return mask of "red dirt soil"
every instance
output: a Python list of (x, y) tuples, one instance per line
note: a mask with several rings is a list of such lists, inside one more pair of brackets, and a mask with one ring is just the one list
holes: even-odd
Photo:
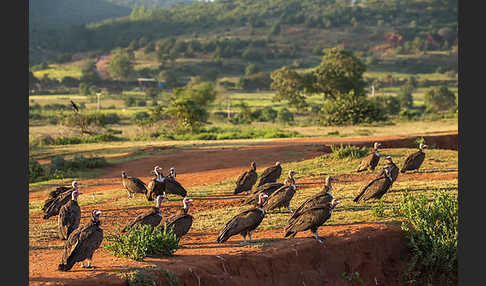
[[(29, 257), (29, 285), (127, 285), (127, 281), (115, 275), (132, 267), (158, 265), (175, 272), (179, 279), (179, 285), (357, 285), (343, 278), (342, 274), (358, 272), (366, 285), (403, 285), (400, 278), (405, 255), (403, 234), (398, 226), (386, 224), (354, 224), (356, 225), (326, 226), (320, 227), (320, 235), (327, 238), (322, 246), (310, 237), (310, 232), (300, 233), (293, 239), (283, 239), (282, 229), (253, 232), (253, 241), (265, 238), (278, 240), (265, 243), (264, 247), (241, 247), (242, 238), (234, 236), (223, 245), (216, 243), (217, 231), (191, 231), (180, 241), (184, 248), (179, 249), (174, 257), (152, 257), (140, 262), (118, 257), (101, 248), (95, 252), (93, 260), (94, 269), (83, 269), (78, 262), (69, 273), (57, 271), (62, 249), (63, 242), (58, 239), (30, 242)], [(344, 144), (369, 145), (379, 140), (384, 148), (415, 147), (416, 137), (405, 137), (306, 139), (293, 139), (279, 140), (248, 147), (184, 150), (137, 160), (111, 166), (104, 175), (99, 178), (83, 181), (82, 193), (93, 193), (108, 190), (121, 189), (120, 175), (122, 170), (145, 181), (151, 178), (150, 172), (155, 164), (163, 167), (165, 171), (172, 166), (176, 167), (178, 180), (186, 187), (196, 186), (223, 181), (238, 175), (249, 166), (250, 160), (257, 158), (260, 170), (276, 163), (306, 160), (330, 152), (329, 144)], [(83, 209), (82, 224), (89, 221), (88, 215), (93, 208), (102, 209), (102, 226), (106, 234), (112, 233), (120, 222), (124, 223), (144, 211), (146, 207), (131, 207), (125, 208), (108, 203), (88, 205)], [(200, 211), (238, 205), (242, 196), (214, 195), (199, 199), (190, 212), (196, 213)], [(428, 144), (438, 148), (457, 150), (457, 134), (423, 136)], [(413, 173), (400, 175), (401, 180), (408, 176), (420, 180), (457, 178), (457, 173), (446, 174)], [(353, 182), (366, 179), (374, 174), (337, 175), (342, 182)], [(171, 213), (180, 207), (180, 201), (170, 201), (163, 204), (163, 213)], [(29, 193), (29, 200), (45, 200), (47, 193), (36, 191)], [(46, 223), (38, 213), (29, 217), (29, 224)], [(298, 186), (304, 188), (320, 182), (310, 179), (299, 180)], [(159, 285), (166, 285), (161, 273)]]

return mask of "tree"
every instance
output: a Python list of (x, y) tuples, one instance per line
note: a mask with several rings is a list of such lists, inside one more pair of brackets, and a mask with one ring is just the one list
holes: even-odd
[(253, 63), (251, 63), (247, 65), (245, 69), (245, 76), (247, 76), (253, 74), (260, 71), (259, 70), (259, 69), (257, 65)]
[(170, 102), (168, 108), (167, 113), (177, 118), (182, 125), (184, 127), (192, 131), (196, 130), (200, 127), (202, 123), (206, 122), (209, 116), (209, 115), (205, 108), (192, 99), (190, 98), (184, 97)]
[(312, 87), (313, 92), (323, 93), (325, 98), (336, 99), (340, 96), (345, 95), (353, 91), (354, 96), (363, 96), (366, 83), (363, 78), (363, 74), (366, 70), (366, 66), (356, 57), (349, 51), (337, 48), (333, 48), (324, 50), (324, 54), (320, 65), (314, 70), (315, 81)]
[(177, 78), (175, 73), (173, 70), (169, 69), (170, 70), (164, 70), (160, 72), (158, 77), (160, 81), (162, 81), (165, 83), (165, 87), (169, 88), (173, 88), (177, 86), (178, 84)]
[(118, 48), (114, 50), (113, 55), (109, 63), (108, 67), (108, 71), (113, 78), (120, 80), (126, 80), (133, 74), (134, 70), (130, 55), (125, 49)]
[(90, 84), (90, 85), (94, 85), (98, 84), (101, 80), (101, 79), (97, 71), (97, 67), (95, 62), (91, 60), (89, 60), (82, 66), (81, 73), (80, 82)]
[(397, 98), (400, 104), (400, 108), (403, 109), (409, 109), (413, 107), (413, 98), (412, 93), (415, 88), (411, 82), (408, 82), (403, 85), (400, 88), (398, 92)]
[(157, 97), (159, 93), (158, 89), (153, 87), (151, 88), (146, 89), (145, 93), (146, 97), (150, 98), (152, 101), (152, 105), (157, 105)]
[(290, 123), (294, 122), (294, 114), (284, 107), (280, 110), (279, 110), (277, 114), (277, 118), (276, 118), (278, 122), (286, 124), (292, 124)]
[(456, 99), (454, 93), (449, 90), (446, 86), (441, 86), (439, 87), (432, 87), (428, 89), (425, 95), (424, 99), (427, 110), (432, 112), (441, 111), (445, 111), (455, 107), (456, 105)]
[(300, 74), (295, 71), (290, 69), (286, 66), (285, 66), (271, 73), (270, 75), (272, 82), (270, 87), (276, 91), (273, 100), (276, 101), (287, 100), (289, 101), (289, 105), (298, 107), (299, 106), (305, 105), (305, 87), (304, 76)]
[(254, 120), (253, 115), (251, 110), (247, 103), (246, 103), (242, 101), (236, 105), (240, 110), (239, 116), (238, 117), (240, 122), (247, 124), (249, 124)]
[(266, 121), (268, 121), (275, 122), (275, 121), (277, 117), (278, 113), (276, 110), (269, 106), (265, 106), (262, 111), (261, 118)]

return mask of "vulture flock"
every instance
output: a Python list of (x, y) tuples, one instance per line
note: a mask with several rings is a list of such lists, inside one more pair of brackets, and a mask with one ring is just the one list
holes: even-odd
[[(293, 237), (299, 232), (310, 230), (317, 242), (322, 243), (317, 231), (331, 216), (333, 210), (341, 201), (332, 194), (333, 182), (339, 182), (334, 176), (326, 176), (321, 192), (307, 198), (295, 211), (290, 208), (290, 203), (297, 190), (294, 176), (298, 173), (291, 169), (283, 182), (277, 182), (283, 172), (280, 162), (264, 170), (259, 177), (256, 171), (257, 162), (251, 162), (250, 167), (237, 178), (233, 194), (246, 192), (246, 196), (240, 203), (252, 207), (237, 214), (228, 221), (218, 235), (217, 243), (225, 243), (230, 237), (240, 234), (245, 242), (251, 242), (251, 234), (261, 223), (269, 210), (286, 208), (291, 213), (284, 231), (284, 237)], [(135, 194), (143, 194), (148, 201), (154, 201), (154, 206), (127, 223), (121, 232), (126, 232), (133, 228), (143, 225), (150, 225), (155, 228), (171, 227), (179, 239), (190, 231), (194, 218), (188, 212), (193, 200), (187, 196), (187, 191), (176, 179), (175, 169), (171, 167), (165, 177), (160, 166), (155, 166), (152, 172), (154, 176), (147, 184), (138, 178), (128, 175), (125, 171), (121, 171), (121, 184), (127, 192), (129, 198), (133, 198)], [(78, 203), (78, 196), (82, 194), (78, 189), (80, 183), (74, 180), (70, 186), (61, 186), (50, 192), (43, 206), (43, 220), (57, 215), (59, 238), (65, 242), (58, 270), (69, 271), (76, 262), (82, 262), (82, 267), (93, 267), (91, 263), (93, 254), (99, 247), (103, 239), (103, 231), (100, 226), (100, 210), (92, 210), (90, 222), (86, 225), (80, 225), (81, 209)], [(425, 158), (425, 144), (420, 144), (419, 149), (407, 157), (400, 170), (389, 155), (385, 157), (386, 164), (375, 177), (362, 186), (353, 202), (358, 203), (372, 199), (380, 199), (390, 188), (397, 178), (399, 173), (419, 169)], [(380, 143), (375, 142), (372, 150), (360, 163), (355, 172), (374, 171), (380, 159)], [(179, 195), (182, 199), (182, 207), (169, 216), (164, 216), (161, 210), (162, 202), (168, 198), (167, 194)]]

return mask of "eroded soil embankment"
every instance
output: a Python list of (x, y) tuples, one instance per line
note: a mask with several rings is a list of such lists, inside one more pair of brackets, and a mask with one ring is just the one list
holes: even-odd
[[(234, 255), (186, 256), (177, 258), (169, 264), (165, 263), (155, 263), (175, 272), (179, 279), (179, 285), (230, 285), (239, 286), (258, 285), (277, 286), (312, 285), (403, 285), (402, 276), (406, 252), (405, 245), (405, 237), (399, 226), (381, 225), (365, 225), (350, 228), (346, 226), (336, 227), (330, 234), (326, 233), (324, 244), (320, 244), (310, 237), (305, 237), (311, 233), (306, 232), (304, 237), (277, 241), (257, 252), (245, 252)], [(351, 282), (343, 277), (343, 274), (350, 274), (358, 272), (364, 284), (359, 284), (357, 280)]]

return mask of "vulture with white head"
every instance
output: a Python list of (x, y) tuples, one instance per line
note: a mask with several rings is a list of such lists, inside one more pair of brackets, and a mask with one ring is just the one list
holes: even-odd
[(379, 150), (378, 150), (381, 145), (381, 143), (375, 142), (372, 150), (367, 156), (363, 158), (361, 162), (356, 171), (359, 172), (363, 171), (368, 170), (374, 171), (379, 162), (380, 157)]
[(185, 188), (176, 180), (176, 176), (175, 169), (174, 167), (170, 168), (168, 176), (165, 177), (165, 190), (164, 195), (167, 194), (173, 194), (181, 196), (183, 198), (187, 196), (187, 192)]
[(357, 203), (371, 199), (380, 199), (389, 189), (393, 185), (393, 181), (390, 170), (392, 168), (388, 164), (384, 168), (384, 175), (375, 178), (370, 181), (362, 187), (361, 192), (357, 195), (353, 201)]
[(234, 194), (237, 194), (243, 192), (250, 191), (257, 181), (258, 177), (256, 170), (256, 164), (255, 162), (251, 162), (250, 169), (242, 173), (238, 178), (236, 182), (236, 186), (234, 190)]
[(164, 228), (164, 224), (168, 225), (167, 226), (167, 230), (173, 228), (174, 233), (178, 239), (187, 234), (191, 227), (193, 222), (193, 216), (188, 213), (189, 208), (194, 200), (185, 196), (182, 201), (183, 203), (183, 208), (179, 209), (175, 214), (167, 218), (162, 220), (157, 227)]
[(258, 181), (257, 187), (261, 186), (267, 183), (272, 183), (276, 182), (281, 175), (282, 171), (282, 168), (279, 161), (274, 164), (276, 165), (266, 168), (260, 176), (259, 183)]
[(77, 190), (80, 183), (77, 181), (72, 181), (71, 187), (65, 187), (63, 186), (56, 188), (56, 190), (50, 192), (49, 197), (45, 201), (42, 210), (44, 213), (43, 219), (47, 219), (53, 216), (57, 216), (62, 206), (68, 202), (72, 199), (72, 192)]
[(295, 183), (294, 176), (296, 172), (290, 169), (288, 177), (284, 182), (284, 185), (275, 191), (269, 196), (264, 205), (264, 208), (266, 212), (277, 208), (281, 208), (286, 207), (290, 212), (294, 212), (290, 207), (290, 202), (296, 192), (296, 187)]
[(152, 207), (147, 211), (139, 215), (132, 221), (123, 228), (121, 232), (126, 232), (133, 228), (143, 225), (150, 225), (155, 228), (161, 222), (162, 218), (161, 206), (162, 202), (166, 197), (162, 195), (158, 195), (155, 200), (155, 206)]
[(66, 240), (73, 231), (79, 226), (81, 217), (81, 210), (79, 205), (77, 201), (78, 195), (83, 194), (76, 189), (71, 194), (71, 200), (70, 200), (60, 208), (58, 216), (58, 235), (61, 240)]
[[(384, 166), (389, 166), (390, 168), (390, 174), (393, 182), (396, 181), (397, 178), (399, 174), (399, 170), (400, 171), (398, 167), (393, 161), (391, 156), (387, 156), (385, 157), (386, 165)], [(385, 170), (383, 169), (378, 173), (377, 177), (379, 177), (385, 175)]]
[(341, 202), (337, 199), (331, 199), (333, 201), (322, 204), (310, 207), (305, 210), (299, 215), (295, 219), (291, 220), (285, 228), (285, 237), (294, 237), (299, 232), (309, 230), (313, 233), (316, 240), (320, 243), (323, 243), (318, 234), (318, 228), (324, 224), (331, 216), (333, 209)]
[(338, 181), (335, 177), (327, 176), (325, 180), (325, 184), (320, 192), (312, 196), (302, 203), (294, 212), (290, 218), (289, 222), (295, 219), (299, 216), (305, 211), (309, 208), (319, 205), (327, 203), (332, 201), (333, 197), (332, 192), (332, 182)]
[(262, 221), (265, 215), (265, 211), (263, 205), (268, 196), (264, 193), (260, 193), (259, 196), (258, 206), (244, 211), (238, 214), (231, 219), (220, 232), (217, 239), (217, 243), (224, 243), (232, 236), (239, 234), (243, 237), (245, 243), (247, 243), (246, 236), (249, 235), (249, 241), (251, 244), (251, 235), (252, 231), (258, 227)]
[(418, 170), (424, 161), (425, 157), (424, 147), (425, 148), (429, 147), (428, 146), (422, 143), (420, 143), (419, 148), (419, 150), (409, 155), (405, 161), (400, 171), (401, 173), (405, 173), (406, 171), (417, 170)]
[(132, 177), (127, 175), (125, 171), (122, 171), (122, 183), (123, 187), (127, 190), (129, 199), (130, 198), (132, 198), (134, 194), (139, 193), (143, 194), (147, 194), (147, 188), (145, 183), (138, 178), (136, 177)]
[(155, 176), (147, 185), (147, 190), (146, 197), (148, 201), (152, 201), (159, 195), (164, 195), (165, 197), (165, 190), (166, 186), (165, 179), (166, 179), (163, 175), (162, 170), (159, 166), (155, 166), (153, 172)]
[[(93, 210), (91, 220), (89, 224), (85, 226), (80, 226), (71, 233), (64, 245), (61, 262), (58, 266), (58, 270), (63, 271), (68, 271), (78, 262), (82, 262), (82, 268), (93, 268), (91, 264), (94, 252), (99, 248), (103, 239), (103, 231), (100, 227), (101, 222), (99, 218), (101, 211), (97, 210)], [(84, 263), (86, 259), (87, 265)]]

